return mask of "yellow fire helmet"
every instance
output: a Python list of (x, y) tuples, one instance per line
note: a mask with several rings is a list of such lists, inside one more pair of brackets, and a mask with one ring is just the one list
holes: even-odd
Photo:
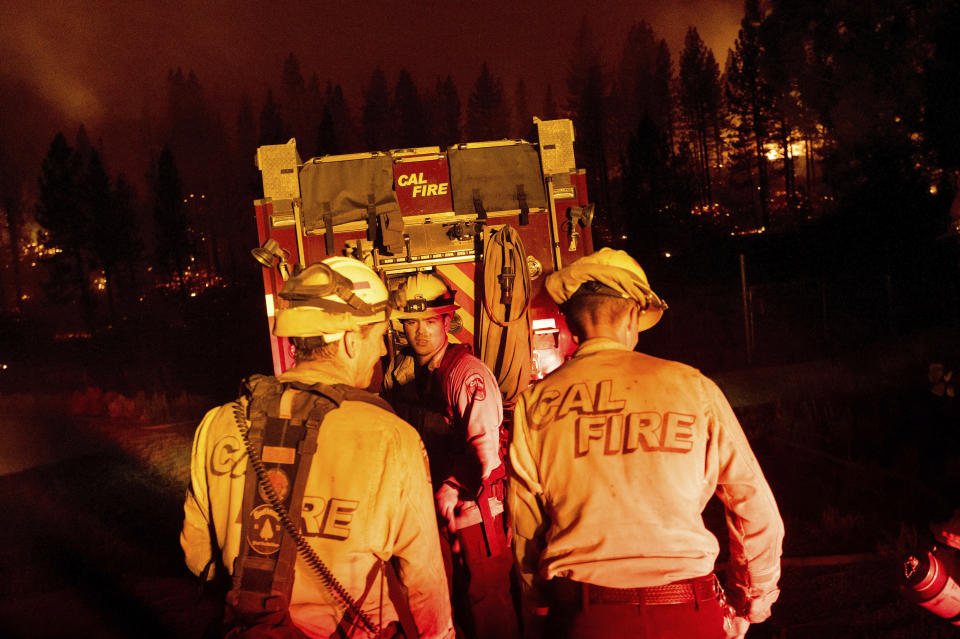
[(581, 258), (564, 268), (549, 275), (545, 282), (545, 286), (552, 299), (558, 304), (562, 304), (578, 293), (585, 294), (605, 295), (635, 300), (643, 310), (639, 324), (639, 331), (647, 330), (658, 323), (668, 305), (652, 291), (644, 271), (634, 259), (624, 251), (605, 247), (596, 252)]
[(353, 258), (334, 256), (309, 266), (301, 272), (287, 280), (279, 296), (288, 302), (288, 306), (277, 311), (273, 334), (282, 337), (309, 337), (322, 336), (327, 343), (341, 339), (345, 331), (356, 330), (362, 325), (386, 321), (388, 312), (388, 290), (375, 271), (363, 263)]
[(393, 294), (392, 305), (393, 309), (391, 317), (397, 319), (411, 319), (424, 318), (453, 312), (459, 308), (456, 303), (454, 290), (440, 275), (418, 272), (409, 276), (405, 280)]

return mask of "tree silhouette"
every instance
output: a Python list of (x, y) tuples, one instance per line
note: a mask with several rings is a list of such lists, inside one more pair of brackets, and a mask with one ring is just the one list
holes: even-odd
[(238, 188), (246, 195), (252, 198), (256, 197), (260, 190), (261, 181), (259, 172), (256, 167), (255, 158), (259, 137), (257, 122), (254, 115), (252, 100), (245, 91), (241, 96), (236, 121), (234, 157), (234, 173), (237, 179)]
[(296, 138), (302, 155), (309, 157), (312, 153), (312, 136), (307, 133), (313, 130), (313, 123), (308, 122), (306, 84), (300, 70), (300, 65), (294, 54), (290, 53), (284, 62), (283, 67), (281, 85), (281, 108), (286, 117), (292, 136)]
[(659, 251), (661, 244), (661, 227), (668, 216), (663, 214), (669, 211), (670, 161), (670, 151), (666, 134), (654, 121), (650, 114), (645, 114), (634, 132), (630, 134), (623, 164), (623, 177), (622, 202), (627, 215), (624, 229), (630, 239), (629, 245), (635, 254), (645, 262), (652, 261)]
[(93, 312), (93, 301), (89, 288), (89, 267), (90, 258), (88, 253), (90, 226), (88, 207), (79, 206), (81, 198), (81, 158), (68, 144), (62, 133), (57, 133), (41, 166), (40, 193), (36, 208), (36, 220), (43, 228), (44, 244), (55, 251), (45, 259), (50, 268), (47, 289), (55, 299), (66, 302), (79, 301), (86, 326), (91, 333), (94, 329)]
[(331, 129), (336, 150), (328, 151), (332, 153), (348, 153), (359, 152), (363, 150), (359, 144), (356, 127), (348, 104), (345, 98), (341, 85), (328, 82), (325, 90), (324, 109), (329, 111), (332, 125)]
[(675, 127), (674, 114), (673, 75), (671, 53), (665, 40), (661, 39), (658, 46), (650, 104), (650, 115), (656, 125), (665, 132), (668, 146), (672, 155), (674, 147)]
[(924, 102), (926, 106), (924, 114), (925, 139), (929, 141), (944, 169), (955, 172), (960, 170), (960, 148), (955, 141), (960, 140), (960, 120), (957, 116), (960, 111), (960, 84), (956, 81), (960, 74), (960, 40), (957, 36), (955, 25), (960, 24), (960, 5), (954, 2), (942, 2), (936, 10), (932, 11), (929, 21), (929, 40), (934, 50), (924, 63)]
[(770, 228), (769, 205), (769, 187), (766, 148), (768, 137), (768, 121), (772, 107), (772, 91), (761, 74), (761, 60), (760, 27), (762, 20), (759, 8), (759, 0), (745, 0), (745, 13), (726, 74), (726, 92), (728, 105), (737, 122), (734, 131), (733, 173), (746, 175), (746, 179), (741, 179), (740, 184), (749, 190), (755, 185), (760, 207), (759, 226)]
[[(824, 180), (838, 196), (840, 208), (889, 215), (887, 230), (891, 238), (899, 234), (890, 230), (900, 224), (901, 209), (913, 206), (915, 190), (923, 190), (928, 163), (916, 161), (924, 149), (922, 132), (925, 120), (923, 78), (920, 73), (931, 53), (923, 25), (938, 12), (906, 10), (905, 3), (894, 1), (863, 3), (847, 0), (822, 4), (812, 0), (771, 0), (769, 13), (761, 25), (761, 41), (765, 50), (763, 75), (774, 89), (779, 119), (777, 134), (783, 147), (797, 132), (819, 127), (824, 142)], [(783, 166), (785, 189), (792, 204), (792, 164), (787, 156)], [(891, 250), (904, 250), (901, 244)], [(949, 2), (931, 5), (949, 6)]]
[(706, 47), (695, 28), (691, 26), (686, 33), (684, 49), (681, 55), (679, 83), (680, 91), (680, 104), (693, 147), (693, 156), (696, 160), (700, 183), (701, 205), (710, 205), (713, 201), (710, 164), (711, 149), (715, 150), (718, 158), (717, 140), (720, 100), (719, 68), (712, 54)]
[(338, 154), (341, 152), (337, 139), (332, 116), (329, 107), (325, 106), (322, 111), (321, 119), (318, 125), (316, 147), (318, 156)]
[(545, 91), (541, 119), (546, 120), (553, 120), (559, 118), (559, 114), (556, 101), (553, 94), (552, 85), (548, 83)]
[(568, 67), (567, 83), (568, 97), (567, 104), (576, 132), (575, 146), (579, 159), (587, 173), (588, 190), (597, 208), (597, 215), (601, 222), (598, 226), (602, 236), (604, 225), (609, 229), (620, 221), (614, 219), (615, 212), (612, 208), (610, 196), (610, 178), (608, 168), (608, 151), (605, 131), (608, 115), (608, 93), (599, 51), (588, 20), (584, 16), (579, 28)]
[(378, 66), (372, 73), (366, 89), (363, 93), (364, 101), (361, 118), (364, 144), (369, 151), (387, 150), (396, 147), (396, 132), (391, 119), (390, 95), (385, 75)]
[(393, 104), (396, 121), (397, 139), (400, 148), (410, 148), (427, 145), (427, 138), (424, 108), (417, 88), (409, 72), (405, 68), (400, 70), (398, 80), (393, 93)]
[(510, 131), (510, 123), (509, 110), (505, 100), (502, 80), (493, 76), (489, 70), (487, 64), (483, 62), (480, 73), (475, 83), (473, 92), (469, 96), (467, 107), (466, 128), (466, 133), (471, 141), (483, 141), (500, 139), (509, 137)]
[(443, 80), (437, 79), (432, 109), (433, 139), (443, 148), (453, 145), (461, 141), (461, 104), (457, 88), (451, 76), (447, 75)]
[(103, 239), (106, 245), (100, 250), (101, 260), (105, 270), (114, 274), (114, 277), (108, 277), (108, 284), (118, 280), (121, 272), (125, 273), (130, 290), (137, 290), (136, 264), (143, 258), (144, 246), (138, 221), (139, 199), (136, 191), (125, 175), (121, 173), (116, 178), (111, 196), (109, 216), (104, 220), (105, 229)]
[(319, 139), (319, 128), (325, 107), (324, 91), (317, 73), (313, 73), (307, 83), (305, 98), (305, 134), (310, 134), (303, 138), (305, 151), (300, 155), (304, 157), (312, 157), (321, 154), (317, 146)]
[(86, 247), (90, 255), (89, 268), (93, 270), (100, 269), (104, 278), (104, 290), (106, 291), (111, 324), (115, 323), (116, 310), (114, 303), (114, 281), (116, 262), (111, 255), (110, 239), (112, 216), (111, 186), (110, 181), (102, 162), (100, 154), (96, 149), (90, 148), (85, 155), (80, 157), (81, 171), (76, 205), (81, 217), (89, 227), (84, 232)]
[(623, 154), (631, 134), (635, 132), (638, 124), (644, 116), (652, 119), (656, 69), (658, 46), (653, 30), (644, 20), (633, 25), (627, 35), (621, 57), (614, 90), (611, 94), (611, 106), (610, 113), (618, 154)]
[[(11, 267), (13, 283), (13, 301), (12, 306), (18, 313), (22, 313), (23, 287), (21, 269), (21, 244), (24, 224), (22, 172), (18, 169), (17, 164), (9, 150), (9, 146), (0, 143), (0, 209), (3, 213), (2, 220), (6, 227), (9, 251), (9, 263)], [(0, 300), (5, 297), (0, 290)]]
[(192, 70), (185, 75), (179, 70), (168, 74), (168, 132), (166, 143), (174, 157), (178, 158), (178, 172), (184, 193), (191, 199), (191, 206), (197, 210), (194, 222), (207, 269), (217, 275), (222, 269), (222, 259), (231, 253), (230, 243), (225, 239), (226, 231), (231, 225), (236, 212), (228, 204), (232, 191), (233, 180), (230, 169), (231, 152), (219, 113), (210, 107), (198, 78)]
[(104, 170), (98, 152), (92, 151), (85, 170), (84, 188), (86, 192), (84, 205), (90, 208), (91, 235), (90, 248), (98, 267), (102, 269), (111, 325), (117, 325), (117, 294), (120, 271), (124, 270), (130, 276), (133, 272), (133, 264), (141, 256), (142, 244), (138, 236), (138, 228), (134, 203), (135, 195), (129, 183), (123, 175), (119, 176), (113, 189), (110, 188), (109, 179)]
[[(663, 39), (658, 41), (651, 27), (644, 20), (632, 26), (624, 45), (610, 102), (610, 129), (614, 134), (614, 146), (621, 165), (616, 173), (620, 179), (613, 181), (613, 187), (619, 186), (620, 191), (615, 200), (624, 206), (631, 238), (636, 237), (644, 242), (654, 237), (655, 233), (642, 230), (633, 216), (638, 216), (649, 224), (655, 224), (659, 221), (650, 212), (663, 206), (669, 180), (666, 176), (672, 165), (671, 71), (669, 52)], [(649, 175), (657, 175), (657, 184), (649, 182)]]
[(187, 297), (185, 274), (191, 258), (192, 248), (182, 190), (182, 186), (174, 156), (168, 147), (164, 147), (157, 161), (156, 180), (154, 187), (155, 256), (156, 262), (162, 274), (175, 276), (181, 298), (185, 301)]
[(533, 120), (533, 115), (530, 109), (525, 81), (522, 77), (517, 80), (514, 96), (515, 137), (533, 142), (537, 140), (537, 132)]
[[(17, 78), (9, 64), (6, 71), (0, 71), (0, 102), (3, 114), (0, 118), (0, 212), (0, 236), (6, 230), (7, 245), (0, 250), (1, 259), (10, 266), (11, 280), (0, 279), (0, 308), (11, 309), (19, 313), (25, 313), (24, 296), (29, 294), (28, 272), (24, 270), (22, 262), (24, 255), (30, 248), (25, 242), (36, 201), (36, 187), (42, 160), (47, 152), (54, 132), (62, 126), (56, 113), (38, 90), (34, 82)], [(6, 286), (9, 282), (12, 286), (9, 291)]]
[(280, 108), (274, 100), (272, 90), (268, 89), (264, 103), (259, 116), (260, 130), (259, 145), (266, 145), (283, 144), (287, 142), (290, 137), (290, 132), (281, 114)]

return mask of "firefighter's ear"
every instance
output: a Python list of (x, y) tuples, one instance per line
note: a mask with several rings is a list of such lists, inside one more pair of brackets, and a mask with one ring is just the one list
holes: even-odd
[(346, 331), (342, 339), (342, 346), (344, 353), (349, 359), (353, 359), (359, 351), (360, 341), (360, 334), (356, 331)]
[(641, 308), (639, 304), (633, 304), (629, 312), (629, 324), (631, 332), (639, 332), (639, 324), (641, 315), (646, 311)]

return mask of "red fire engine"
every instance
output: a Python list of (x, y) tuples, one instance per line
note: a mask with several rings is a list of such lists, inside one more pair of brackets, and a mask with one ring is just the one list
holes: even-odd
[[(587, 200), (584, 172), (576, 167), (573, 148), (574, 135), (571, 120), (535, 120), (539, 141), (506, 140), (458, 144), (443, 150), (433, 147), (319, 157), (300, 162), (294, 139), (283, 145), (260, 146), (256, 159), (263, 178), (264, 198), (254, 202), (261, 246), (253, 254), (263, 265), (267, 320), (271, 329), (283, 281), (293, 270), (333, 255), (348, 255), (363, 260), (380, 273), (391, 291), (412, 271), (437, 271), (456, 287), (459, 309), (450, 327), (450, 341), (468, 343), (496, 374), (508, 404), (531, 379), (539, 378), (560, 364), (574, 348), (568, 330), (542, 285), (546, 275), (592, 250), (590, 227), (594, 207)], [(294, 364), (287, 339), (270, 337), (276, 374)], [(404, 337), (402, 331), (391, 331), (392, 347)]]

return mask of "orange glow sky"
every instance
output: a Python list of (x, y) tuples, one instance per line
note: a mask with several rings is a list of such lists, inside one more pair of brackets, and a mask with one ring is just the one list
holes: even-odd
[(559, 99), (565, 93), (564, 78), (572, 42), (586, 6), (608, 66), (615, 62), (630, 24), (645, 18), (670, 45), (676, 65), (687, 26), (695, 26), (722, 66), (736, 36), (743, 0), (681, 0), (668, 2), (500, 0), (477, 3), (457, 1), (321, 0), (209, 0), (205, 2), (128, 0), (37, 2), (33, 0), (0, 0), (0, 73), (24, 79), (64, 114), (65, 130), (83, 121), (93, 137), (111, 138), (110, 130), (127, 126), (143, 112), (161, 113), (166, 70), (177, 67), (195, 70), (211, 101), (221, 105), (224, 122), (234, 123), (239, 90), (248, 89), (258, 109), (268, 86), (278, 87), (283, 60), (291, 51), (299, 58), (304, 76), (316, 71), (321, 79), (341, 82), (354, 109), (360, 105), (360, 91), (374, 67), (380, 64), (392, 84), (400, 67), (407, 67), (420, 87), (432, 86), (438, 75), (453, 74), (464, 104), (484, 60), (511, 92), (519, 75), (524, 77), (534, 110), (548, 82)]

